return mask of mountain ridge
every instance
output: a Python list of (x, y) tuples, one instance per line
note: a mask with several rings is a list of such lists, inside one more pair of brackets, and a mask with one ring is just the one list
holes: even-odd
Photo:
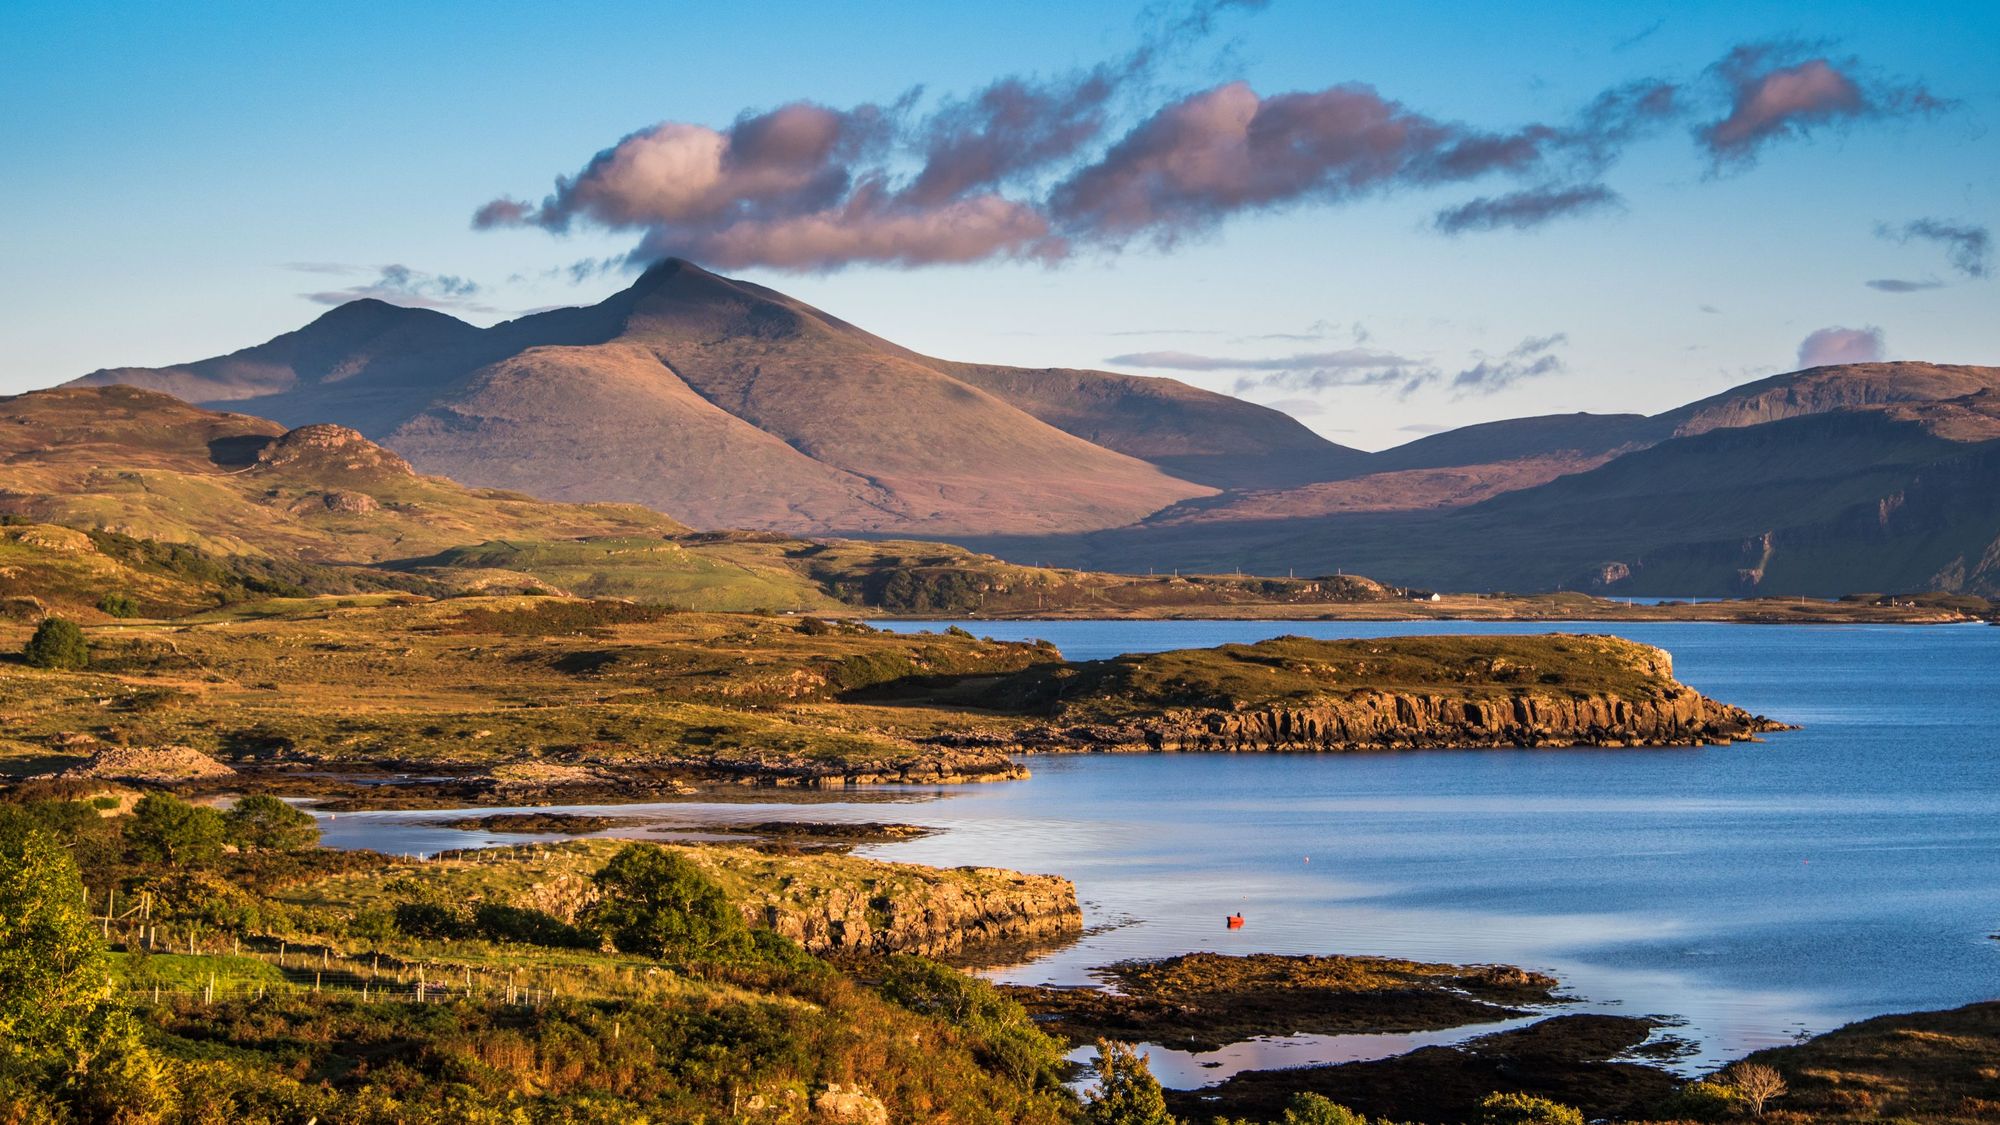
[[(232, 409), (254, 409), (288, 425), (338, 422), (406, 457), (419, 470), (567, 502), (631, 501), (694, 524), (808, 535), (951, 539), (1021, 562), (1059, 560), (1090, 568), (1364, 572), (1416, 586), (1462, 590), (1584, 588), (1610, 593), (1834, 592), (1833, 579), (1881, 588), (1995, 589), (1980, 458), (1966, 453), (2000, 436), (2000, 368), (1903, 362), (1824, 366), (1772, 376), (1656, 414), (1556, 414), (1481, 423), (1371, 454), (1330, 443), (1284, 413), (1166, 379), (1069, 368), (1019, 368), (927, 357), (777, 291), (669, 259), (596, 305), (545, 311), (480, 329), (435, 312), (356, 301), (262, 345), (187, 365), (95, 371), (77, 384), (142, 384)], [(1874, 532), (1858, 530), (1875, 510), (1888, 512)]]

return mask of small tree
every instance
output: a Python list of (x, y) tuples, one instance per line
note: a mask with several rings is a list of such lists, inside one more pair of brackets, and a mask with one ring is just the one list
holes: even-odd
[(66, 618), (51, 616), (43, 619), (24, 648), (22, 654), (26, 662), (33, 667), (56, 670), (79, 670), (88, 665), (90, 657), (88, 645), (82, 631), (76, 623)]
[(139, 616), (139, 604), (131, 595), (121, 591), (115, 591), (105, 594), (96, 608), (114, 618), (131, 618)]
[(1176, 1125), (1176, 1120), (1167, 1111), (1163, 1092), (1157, 1080), (1152, 1076), (1145, 1056), (1139, 1055), (1131, 1045), (1115, 1041), (1099, 1040), (1098, 1083), (1085, 1100), (1082, 1119), (1087, 1125)]
[(1744, 1061), (1733, 1064), (1717, 1076), (1746, 1103), (1754, 1116), (1761, 1116), (1767, 1101), (1784, 1095), (1787, 1091), (1786, 1081), (1777, 1070), (1767, 1065)]
[(259, 794), (241, 798), (224, 815), (226, 839), (246, 851), (297, 852), (315, 847), (319, 841), (320, 831), (316, 819), (308, 813), (271, 796)]
[(83, 890), (75, 864), (57, 838), (12, 809), (0, 811), (0, 1073), (17, 1066), (84, 1069), (109, 1032), (115, 1012), (101, 944), (82, 903)]
[(655, 845), (632, 844), (618, 851), (593, 878), (601, 896), (591, 913), (592, 922), (620, 951), (658, 957), (673, 955), (710, 955), (747, 949), (750, 943), (743, 918), (729, 903), (723, 891), (687, 858)]
[(1487, 1096), (1481, 1103), (1481, 1125), (1584, 1125), (1584, 1117), (1578, 1109), (1546, 1099), (1521, 1093), (1495, 1093)]
[(1279, 1125), (1368, 1125), (1367, 1120), (1364, 1116), (1323, 1096), (1307, 1092), (1303, 1092), (1293, 1095)]
[(213, 809), (195, 806), (166, 794), (152, 793), (141, 798), (134, 807), (134, 820), (126, 829), (126, 838), (135, 858), (141, 861), (177, 865), (201, 865), (211, 863), (219, 856), (225, 837), (224, 817)]

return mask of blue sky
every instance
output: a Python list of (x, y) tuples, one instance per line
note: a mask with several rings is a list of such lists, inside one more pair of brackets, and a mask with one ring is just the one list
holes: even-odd
[[(0, 392), (42, 387), (102, 366), (175, 362), (225, 352), (299, 326), (344, 292), (388, 289), (486, 323), (535, 307), (595, 301), (630, 280), (621, 268), (570, 281), (564, 266), (626, 256), (641, 244), (739, 254), (723, 270), (783, 289), (913, 348), (954, 358), (1162, 373), (1284, 407), (1335, 440), (1376, 448), (1440, 427), (1535, 412), (1657, 410), (1796, 364), (1804, 340), (1894, 358), (2000, 363), (2000, 318), (1990, 260), (1965, 256), (1973, 233), (2000, 225), (2000, 8), (1990, 3), (1549, 4), (1272, 2), (1261, 10), (1220, 10), (1205, 35), (1168, 32), (1190, 7), (1032, 2), (971, 7), (910, 3), (337, 5), (16, 3), (0, 14), (0, 254)], [(980, 196), (1049, 226), (1062, 245), (923, 267), (731, 250), (677, 212), (608, 227), (586, 201), (532, 211), (527, 225), (473, 230), (473, 212), (502, 197), (537, 208), (556, 184), (629, 135), (669, 122), (723, 132), (741, 115), (808, 101), (854, 121), (854, 107), (881, 106), (918, 132), (938, 107), (1012, 75), (1039, 89), (1100, 63), (1117, 69), (1145, 42), (1162, 47), (1152, 66), (1120, 73), (1095, 134)], [(1102, 213), (1065, 209), (1061, 185), (1081, 169), (1110, 169), (1119, 142), (1153, 116), (1240, 81), (1272, 108), (1288, 93), (1371, 88), (1371, 97), (1455, 136), (1517, 136), (1531, 126), (1571, 127), (1599, 94), (1647, 79), (1674, 86), (1680, 114), (1620, 139), (1595, 164), (1444, 178), (1414, 170), (1347, 193), (1316, 179), (1246, 203), (1235, 196), (1107, 234)], [(1715, 67), (1738, 47), (1773, 43), (1744, 74), (1849, 82), (1865, 111), (1770, 119), (1775, 130), (1721, 164), (1696, 136), (1748, 96)], [(1531, 227), (1440, 233), (1436, 216), (1474, 200), (1583, 188), (1600, 203)], [(908, 184), (923, 156), (904, 145), (842, 168)], [(961, 213), (935, 213), (950, 235)]]

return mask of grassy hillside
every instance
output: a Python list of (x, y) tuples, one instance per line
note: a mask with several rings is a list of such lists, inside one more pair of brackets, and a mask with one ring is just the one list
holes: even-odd
[(0, 401), (0, 512), (55, 523), (195, 546), (216, 555), (254, 555), (315, 562), (371, 563), (425, 554), (502, 534), (542, 537), (628, 533), (675, 534), (686, 528), (663, 515), (632, 506), (558, 504), (416, 474), (401, 459), (339, 427), (309, 426), (291, 432), (262, 419), (202, 410), (162, 394), (125, 387), (35, 391)]

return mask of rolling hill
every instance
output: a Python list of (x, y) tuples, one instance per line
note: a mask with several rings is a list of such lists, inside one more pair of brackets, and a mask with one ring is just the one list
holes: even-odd
[[(1466, 503), (1362, 507), (1302, 514), (1293, 499), (1302, 492), (1238, 496), (1227, 506), (1182, 505), (1134, 527), (1059, 541), (978, 543), (1003, 555), (1024, 551), (1073, 565), (1118, 568), (1166, 557), (1188, 567), (1347, 569), (1438, 589), (1581, 590), (1639, 595), (1836, 594), (1867, 590), (2000, 592), (2000, 369), (1874, 364), (1853, 374), (1862, 387), (1840, 386), (1843, 369), (1816, 369), (1793, 378), (1811, 391), (1832, 391), (1808, 411), (1781, 380), (1740, 398), (1659, 416), (1674, 432), (1586, 467)], [(1496, 464), (1429, 470), (1410, 469), (1312, 487), (1367, 498), (1370, 484), (1417, 474), (1460, 474), (1463, 481), (1490, 483)], [(1940, 391), (1981, 390), (1940, 399), (1876, 395), (1900, 368), (1950, 377)], [(1514, 467), (1549, 455), (1525, 446)]]

